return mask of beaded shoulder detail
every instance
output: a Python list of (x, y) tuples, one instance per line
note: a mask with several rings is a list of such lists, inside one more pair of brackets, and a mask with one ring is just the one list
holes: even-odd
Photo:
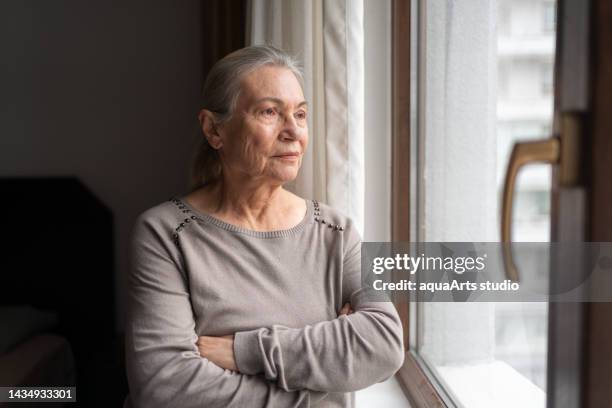
[[(203, 220), (197, 215), (184, 203), (179, 199), (175, 197), (168, 198), (185, 217), (174, 229), (172, 236), (174, 242), (178, 245), (180, 232), (190, 224), (197, 220)], [(315, 200), (311, 200), (313, 209), (313, 215), (315, 223), (324, 227), (326, 226), (330, 231), (344, 231), (344, 226), (332, 222), (329, 217), (321, 216), (321, 208), (319, 202)], [(262, 234), (266, 235), (279, 233), (279, 231), (274, 231), (272, 232), (256, 232), (257, 235)], [(304, 225), (304, 220), (299, 226), (300, 228)]]
[(185, 227), (187, 225), (198, 218), (196, 215), (192, 214), (192, 211), (184, 205), (181, 201), (174, 197), (171, 197), (169, 200), (187, 217), (183, 219), (174, 230), (173, 235), (173, 240), (178, 246), (178, 240), (179, 234)]
[(312, 200), (314, 208), (314, 221), (323, 226), (327, 225), (328, 228), (333, 230), (334, 231), (343, 231), (344, 227), (338, 224), (335, 224), (329, 221), (330, 220), (326, 220), (321, 216), (320, 207), (318, 201), (314, 200)]

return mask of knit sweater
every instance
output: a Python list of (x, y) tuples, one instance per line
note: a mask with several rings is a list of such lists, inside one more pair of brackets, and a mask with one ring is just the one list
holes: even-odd
[[(404, 357), (401, 323), (392, 302), (371, 301), (361, 286), (360, 236), (351, 220), (326, 205), (308, 199), (306, 215), (299, 224), (289, 229), (265, 232), (244, 229), (198, 211), (179, 196), (143, 212), (137, 219), (132, 231), (126, 331), (126, 361), (130, 393), (125, 406), (149, 408), (278, 407), (354, 407), (354, 391), (387, 379), (399, 369)], [(237, 372), (221, 368), (201, 356), (195, 343), (199, 336), (233, 335)], [(348, 301), (355, 313), (338, 316), (339, 309)]]

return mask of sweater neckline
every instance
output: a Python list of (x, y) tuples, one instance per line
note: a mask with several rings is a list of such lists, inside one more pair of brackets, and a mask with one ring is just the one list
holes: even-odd
[(306, 206), (306, 213), (300, 222), (294, 226), (287, 229), (267, 231), (258, 231), (245, 228), (226, 222), (216, 217), (198, 210), (187, 202), (185, 195), (174, 198), (178, 201), (192, 213), (196, 218), (198, 220), (208, 223), (217, 227), (228, 231), (260, 238), (275, 238), (291, 236), (303, 230), (306, 225), (312, 223), (313, 215), (313, 204), (311, 200), (304, 199)]

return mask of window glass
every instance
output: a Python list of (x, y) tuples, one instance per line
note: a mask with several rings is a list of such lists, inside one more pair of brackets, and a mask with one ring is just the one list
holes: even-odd
[[(508, 159), (513, 145), (516, 141), (550, 138), (553, 110), (553, 67), (555, 47), (554, 18), (555, 3), (547, 0), (476, 0), (467, 2), (419, 1), (420, 13), (419, 91), (422, 95), (418, 103), (419, 135), (418, 239), (427, 242), (461, 241), (470, 242), (499, 241), (499, 220), (503, 182)], [(547, 303), (421, 303), (417, 305), (416, 350), (426, 368), (447, 396), (459, 407), (546, 407)], [(513, 241), (538, 242), (550, 240), (550, 204), (551, 166), (528, 166), (520, 172), (515, 193), (513, 231)]]

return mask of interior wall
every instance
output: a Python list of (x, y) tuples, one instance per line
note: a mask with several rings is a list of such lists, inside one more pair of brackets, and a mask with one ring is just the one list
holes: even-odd
[[(133, 221), (144, 210), (188, 189), (188, 168), (197, 137), (197, 110), (202, 78), (202, 12), (199, 0), (157, 1), (56, 0), (52, 1), (20, 0), (3, 0), (0, 7), (0, 177), (76, 175), (114, 212), (115, 244), (115, 276), (118, 330), (123, 324), (125, 275), (128, 269), (127, 242)], [(45, 202), (64, 198), (40, 196), (40, 216), (53, 217), (44, 212)], [(66, 243), (66, 256), (69, 256), (70, 243)], [(79, 231), (74, 231), (74, 239), (79, 240)], [(82, 227), (87, 229), (87, 220), (83, 220)], [(95, 276), (90, 290), (95, 290)], [(85, 264), (82, 273), (88, 273)]]

